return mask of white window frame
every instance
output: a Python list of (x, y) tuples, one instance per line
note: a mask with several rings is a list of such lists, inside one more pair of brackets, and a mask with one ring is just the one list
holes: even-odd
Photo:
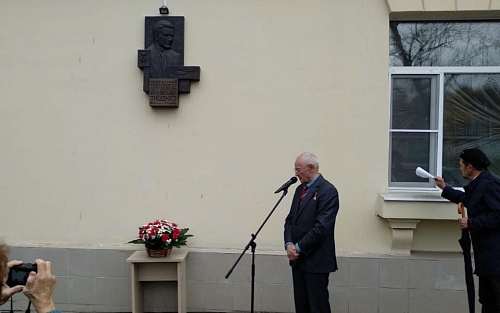
[[(391, 127), (392, 115), (392, 75), (434, 75), (438, 76), (438, 105), (437, 146), (435, 159), (437, 163), (435, 166), (437, 172), (436, 176), (442, 176), (443, 135), (444, 97), (444, 74), (500, 74), (500, 66), (485, 66), (483, 67), (389, 67), (389, 99), (390, 103), (389, 108), (390, 112), (389, 113), (390, 118), (388, 127), (389, 131), (389, 138), (392, 131)], [(406, 192), (411, 191), (420, 191), (424, 192), (435, 191), (440, 191), (437, 187), (432, 188), (422, 187), (414, 187), (390, 186), (390, 177), (388, 177), (389, 181), (389, 191), (402, 191)], [(389, 162), (391, 162), (390, 155), (391, 151), (389, 151)], [(393, 164), (389, 164), (389, 172), (392, 165)], [(415, 133), (419, 131), (411, 131)], [(393, 142), (389, 142), (390, 146)]]

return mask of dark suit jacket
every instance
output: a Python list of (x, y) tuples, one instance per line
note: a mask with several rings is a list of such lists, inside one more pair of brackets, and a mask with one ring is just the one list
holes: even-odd
[(496, 276), (500, 275), (500, 180), (494, 176), (487, 170), (484, 170), (479, 176), (464, 187), (465, 193), (446, 186), (442, 193), (443, 197), (455, 203), (463, 202), (468, 211), (468, 225), (474, 250), (475, 268), (475, 273), (479, 276)]
[(181, 57), (179, 53), (171, 49), (161, 52), (156, 49), (155, 44), (152, 45), (145, 49), (151, 51), (150, 70), (150, 78), (170, 78), (169, 67), (174, 66), (181, 66), (182, 64)]
[(310, 188), (303, 203), (299, 206), (303, 185), (299, 185), (295, 192), (290, 211), (285, 221), (284, 239), (285, 243), (289, 242), (298, 243), (301, 251), (298, 261), (290, 262), (290, 266), (296, 266), (301, 270), (305, 272), (316, 273), (328, 273), (338, 270), (337, 266), (334, 237), (334, 231), (336, 216), (339, 209), (339, 204), (338, 193), (335, 187), (320, 175)]

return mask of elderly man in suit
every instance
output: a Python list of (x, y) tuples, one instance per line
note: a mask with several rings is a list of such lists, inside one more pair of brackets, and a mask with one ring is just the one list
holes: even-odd
[(436, 186), (443, 190), (441, 196), (455, 203), (462, 202), (467, 209), (468, 217), (459, 219), (459, 228), (469, 230), (474, 251), (475, 267), (475, 274), (479, 276), (479, 301), (482, 305), (482, 313), (500, 313), (500, 179), (492, 175), (488, 169), (490, 162), (486, 155), (480, 149), (466, 149), (461, 153), (459, 163), (462, 176), (470, 182), (464, 187), (464, 191), (456, 190), (446, 184), (442, 177), (435, 176)]
[(337, 270), (334, 236), (334, 226), (339, 207), (338, 193), (335, 187), (319, 173), (319, 161), (314, 154), (307, 152), (300, 155), (295, 162), (295, 173), (302, 184), (297, 187), (293, 199), (290, 211), (285, 221), (284, 240), (288, 258), (292, 267), (295, 307), (297, 313), (321, 312), (330, 313), (328, 288), (329, 273)]

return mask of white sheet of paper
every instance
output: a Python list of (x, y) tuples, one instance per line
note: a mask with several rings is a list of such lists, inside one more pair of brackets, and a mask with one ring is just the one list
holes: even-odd
[(434, 176), (429, 173), (420, 167), (417, 167), (415, 171), (415, 174), (420, 177), (423, 178), (430, 178), (434, 179)]

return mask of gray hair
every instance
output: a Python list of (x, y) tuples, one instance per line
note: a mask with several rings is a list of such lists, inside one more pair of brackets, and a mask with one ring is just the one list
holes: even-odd
[(312, 164), (313, 165), (319, 170), (319, 161), (317, 157), (313, 153), (309, 152), (303, 152), (299, 157), (305, 164), (306, 165)]

